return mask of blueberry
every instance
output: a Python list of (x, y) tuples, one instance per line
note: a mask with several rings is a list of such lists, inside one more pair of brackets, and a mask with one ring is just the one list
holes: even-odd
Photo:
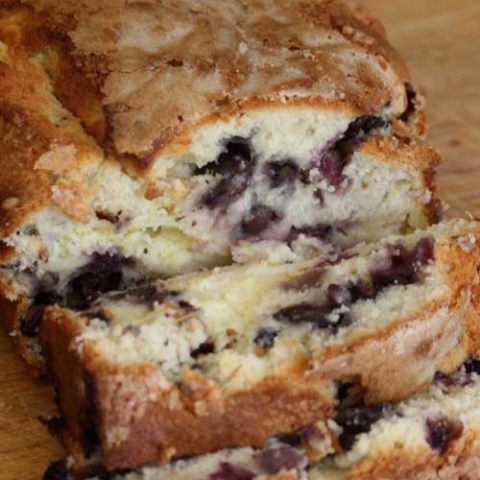
[(209, 174), (214, 176), (218, 175), (226, 177), (231, 177), (244, 173), (251, 168), (252, 158), (251, 149), (248, 140), (239, 137), (235, 137), (228, 142), (225, 147), (225, 151), (221, 153), (215, 162), (211, 162), (204, 166), (198, 169), (195, 173), (199, 175)]
[(43, 318), (45, 307), (44, 305), (39, 306), (37, 305), (31, 305), (27, 310), (21, 322), (20, 330), (23, 335), (27, 337), (34, 337), (38, 332), (39, 327)]
[(250, 236), (254, 236), (258, 235), (267, 229), (273, 223), (280, 219), (279, 217), (273, 209), (263, 205), (256, 205), (251, 210), (247, 216), (241, 221), (241, 229), (244, 234)]
[(318, 225), (299, 227), (292, 227), (289, 234), (286, 239), (289, 244), (298, 239), (299, 236), (301, 235), (318, 239), (323, 241), (330, 239), (335, 229), (332, 225), (326, 224), (316, 224)]
[(325, 319), (326, 308), (322, 306), (305, 303), (290, 306), (282, 309), (275, 313), (274, 317), (277, 321), (284, 322), (288, 322), (292, 324), (297, 324), (310, 323), (314, 324), (319, 328), (329, 328), (332, 324)]
[(350, 290), (349, 285), (330, 284), (327, 288), (327, 297), (331, 305), (338, 307), (345, 305), (349, 306), (352, 302), (352, 294)]
[(431, 264), (434, 260), (434, 242), (433, 238), (429, 237), (425, 237), (418, 243), (413, 252), (413, 259), (415, 268), (418, 270)]
[(272, 328), (261, 328), (254, 339), (254, 343), (264, 350), (270, 349), (274, 346), (275, 340), (278, 334), (278, 331)]
[(204, 356), (215, 352), (215, 345), (213, 341), (209, 340), (207, 340), (199, 345), (197, 348), (191, 351), (191, 357), (195, 359), (196, 359), (201, 356)]
[(338, 313), (338, 320), (335, 322), (327, 319), (328, 314), (332, 313), (334, 309), (325, 305), (316, 305), (305, 303), (299, 304), (287, 307), (280, 310), (274, 314), (274, 318), (278, 321), (283, 322), (288, 322), (294, 324), (311, 324), (314, 329), (328, 329), (331, 333), (335, 333), (341, 328), (350, 325), (353, 321), (348, 312)]
[(269, 475), (275, 475), (282, 471), (288, 471), (302, 466), (305, 462), (304, 456), (297, 450), (289, 446), (279, 446), (281, 447), (270, 448), (255, 454), (255, 460), (257, 464), (262, 471)]
[(448, 375), (441, 372), (436, 372), (434, 379), (434, 383), (442, 388), (442, 390), (447, 391), (452, 388), (457, 387), (464, 387), (472, 384), (472, 378), (470, 373), (465, 370), (461, 369), (454, 373)]
[(112, 224), (118, 224), (119, 222), (121, 211), (116, 214), (111, 213), (107, 211), (96, 211), (95, 213), (98, 219), (100, 220), (104, 220)]
[(407, 285), (415, 283), (419, 272), (429, 264), (434, 261), (434, 241), (430, 238), (423, 238), (412, 251), (408, 251), (403, 244), (387, 245), (387, 257), (382, 264), (372, 270), (371, 275), (373, 284), (378, 291), (392, 285)]
[(252, 177), (255, 163), (249, 143), (246, 139), (235, 137), (228, 142), (225, 147), (225, 151), (220, 154), (217, 160), (206, 165), (195, 172), (198, 175), (205, 175), (205, 174), (222, 177), (220, 181), (211, 189), (204, 194), (201, 201), (209, 208), (226, 207), (241, 196), (247, 188)]
[(466, 372), (470, 374), (473, 373), (480, 375), (480, 361), (473, 359), (471, 359), (465, 363), (465, 368)]
[(287, 160), (288, 161), (272, 162), (268, 163), (265, 168), (266, 175), (270, 178), (271, 187), (276, 188), (280, 187), (286, 184), (290, 184), (295, 181), (299, 174), (299, 169), (297, 165), (291, 161)]
[(355, 282), (350, 281), (345, 284), (340, 285), (338, 284), (330, 284), (327, 288), (327, 296), (329, 304), (332, 308), (337, 308), (343, 306), (348, 306), (360, 300), (370, 298), (372, 296), (367, 286), (364, 286), (362, 282)]
[(70, 308), (77, 310), (85, 310), (103, 293), (118, 289), (122, 286), (123, 280), (122, 268), (129, 264), (128, 260), (124, 257), (115, 253), (95, 253), (90, 257), (90, 262), (81, 269), (69, 282), (66, 288), (66, 305)]
[(339, 442), (343, 449), (347, 451), (351, 449), (357, 440), (358, 435), (369, 432), (373, 424), (382, 418), (385, 414), (391, 410), (390, 404), (384, 404), (372, 407), (369, 407), (362, 405), (346, 410), (339, 412), (335, 420), (342, 428), (342, 432), (339, 437)]
[(243, 467), (239, 465), (235, 465), (230, 463), (222, 462), (220, 466), (219, 470), (209, 475), (209, 480), (251, 480), (257, 476), (254, 473)]
[(337, 190), (345, 182), (346, 178), (343, 174), (344, 169), (349, 162), (356, 148), (370, 135), (375, 135), (382, 128), (386, 126), (386, 122), (382, 118), (373, 116), (362, 116), (351, 122), (344, 134), (327, 148), (321, 152), (314, 163), (314, 167), (318, 168), (323, 178), (332, 186)]
[(326, 179), (328, 183), (336, 189), (338, 189), (347, 178), (343, 175), (343, 171), (345, 167), (345, 159), (341, 157), (340, 153), (336, 151), (330, 151), (323, 155), (320, 161), (319, 168), (322, 177)]
[(452, 442), (461, 436), (463, 431), (463, 424), (457, 420), (451, 420), (445, 417), (439, 417), (435, 418), (429, 418), (426, 420), (427, 436), (427, 441), (432, 449), (437, 451), (441, 454), (445, 453)]
[(38, 332), (39, 327), (42, 321), (44, 312), (46, 306), (61, 302), (61, 297), (54, 292), (38, 292), (34, 298), (32, 305), (28, 308), (21, 321), (20, 330), (23, 335), (27, 337), (34, 337)]

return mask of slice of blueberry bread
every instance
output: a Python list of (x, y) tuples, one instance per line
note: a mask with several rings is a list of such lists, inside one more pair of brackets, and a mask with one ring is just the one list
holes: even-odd
[[(0, 6), (0, 276), (2, 317), (27, 359), (39, 366), (36, 345), (18, 323), (32, 302), (35, 306), (57, 303), (74, 308), (92, 300), (99, 292), (121, 288), (147, 277), (165, 277), (194, 270), (260, 258), (283, 261), (314, 254), (330, 243), (345, 245), (428, 226), (435, 218), (437, 210), (433, 178), (438, 155), (415, 138), (413, 125), (418, 123), (417, 106), (404, 65), (386, 41), (381, 25), (362, 9), (345, 1), (287, 2), (282, 0), (202, 2), (201, 6), (189, 1), (111, 4), (105, 1), (59, 2), (55, 0), (29, 0)], [(69, 302), (71, 290), (76, 291), (76, 303)]]
[(338, 382), (351, 383), (368, 404), (402, 399), (429, 383), (436, 370), (449, 371), (461, 364), (472, 349), (471, 340), (477, 337), (478, 321), (471, 308), (472, 285), (478, 284), (479, 244), (479, 223), (455, 220), (405, 236), (390, 237), (377, 244), (360, 246), (301, 263), (276, 265), (260, 264), (226, 267), (141, 286), (107, 295), (81, 312), (54, 307), (29, 310), (40, 330), (40, 339), (57, 389), (59, 404), (65, 422), (68, 448), (78, 457), (95, 455), (99, 448), (108, 469), (127, 467), (154, 460), (203, 453), (226, 447), (262, 444), (269, 436), (294, 431), (333, 415)]
[[(333, 442), (314, 426), (296, 435), (269, 440), (261, 449), (239, 448), (176, 461), (162, 467), (151, 466), (121, 474), (103, 473), (94, 479), (124, 480), (251, 480), (269, 477), (280, 480), (477, 480), (480, 470), (480, 367), (476, 361), (469, 361), (457, 371), (448, 375), (437, 374), (429, 390), (400, 403), (369, 407), (362, 405), (351, 406), (340, 411), (335, 419), (328, 424), (338, 437), (338, 452), (319, 462), (312, 461), (308, 454), (309, 448), (326, 447), (325, 453), (332, 452)], [(69, 476), (68, 462), (56, 462), (50, 466), (43, 480), (67, 480)]]

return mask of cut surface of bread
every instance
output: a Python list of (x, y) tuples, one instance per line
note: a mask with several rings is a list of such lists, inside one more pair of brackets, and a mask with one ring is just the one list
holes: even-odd
[[(34, 0), (0, 5), (0, 159), (0, 237), (1, 289), (4, 322), (29, 362), (40, 367), (37, 345), (21, 335), (18, 324), (29, 305), (68, 304), (69, 290), (82, 291), (87, 302), (103, 291), (118, 289), (145, 278), (165, 277), (231, 263), (265, 259), (274, 262), (292, 261), (317, 254), (328, 244), (350, 245), (424, 227), (435, 220), (438, 203), (433, 180), (438, 154), (417, 140), (404, 121), (416, 106), (403, 63), (386, 41), (382, 26), (365, 11), (349, 2), (252, 1), (202, 2), (202, 9), (187, 0), (136, 4), (108, 1), (65, 2)], [(134, 34), (140, 27), (143, 33), (141, 43)], [(160, 33), (167, 27), (173, 34), (166, 38)], [(115, 32), (100, 40), (104, 31)]]
[[(195, 480), (200, 479), (217, 480), (253, 480), (267, 477), (282, 480), (477, 480), (480, 469), (480, 406), (478, 400), (480, 393), (480, 364), (475, 361), (469, 361), (458, 370), (448, 375), (438, 373), (428, 390), (403, 402), (372, 407), (356, 405), (345, 408), (328, 424), (337, 437), (337, 453), (333, 453), (334, 440), (328, 434), (314, 426), (295, 435), (270, 439), (259, 449), (245, 448), (221, 450), (215, 453), (177, 461), (165, 466), (149, 466), (136, 471), (94, 477), (112, 480)], [(63, 479), (68, 475), (68, 462), (57, 462), (50, 467), (50, 472), (63, 472)], [(311, 458), (312, 447), (330, 455), (319, 462)]]
[(402, 399), (429, 383), (436, 370), (452, 370), (465, 360), (472, 348), (471, 339), (476, 338), (476, 317), (471, 311), (472, 285), (478, 283), (479, 229), (477, 222), (454, 220), (405, 236), (388, 238), (375, 245), (366, 244), (300, 263), (277, 265), (262, 264), (227, 267), (143, 285), (107, 295), (80, 312), (54, 307), (43, 308), (33, 327), (38, 327), (47, 362), (56, 384), (72, 453), (88, 455), (100, 449), (107, 468), (114, 469), (159, 459), (214, 451), (225, 446), (260, 445), (271, 435), (291, 432), (333, 415), (337, 381), (355, 383), (368, 404)]

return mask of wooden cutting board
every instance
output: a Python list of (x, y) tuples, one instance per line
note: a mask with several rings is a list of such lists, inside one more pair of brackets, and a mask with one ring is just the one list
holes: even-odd
[[(446, 161), (441, 170), (439, 179), (441, 195), (451, 206), (451, 214), (461, 214), (467, 210), (480, 217), (480, 0), (364, 0), (386, 24), (392, 42), (403, 54), (413, 73), (417, 84), (428, 99), (428, 115), (431, 127), (429, 140), (445, 154)], [(0, 331), (0, 480), (40, 480), (47, 463), (61, 457), (63, 453), (36, 418), (53, 412), (52, 394), (48, 385), (30, 378), (22, 362), (17, 359), (5, 334)]]

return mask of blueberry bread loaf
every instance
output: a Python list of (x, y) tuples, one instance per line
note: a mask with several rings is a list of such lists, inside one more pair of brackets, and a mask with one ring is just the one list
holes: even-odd
[(135, 2), (30, 0), (1, 2), (0, 9), (0, 164), (0, 303), (3, 319), (22, 353), (33, 365), (41, 368), (41, 359), (26, 318), (28, 307), (55, 304), (81, 309), (100, 292), (122, 288), (149, 277), (166, 277), (199, 269), (266, 258), (275, 263), (312, 256), (330, 244), (346, 246), (424, 227), (434, 221), (438, 211), (433, 179), (438, 154), (417, 140), (422, 117), (404, 65), (389, 44), (379, 23), (355, 3), (344, 1), (313, 1), (259, 0)]
[(387, 238), (376, 244), (365, 245), (294, 264), (270, 265), (265, 263), (229, 267), (179, 277), (106, 295), (81, 312), (54, 307), (43, 309), (39, 335), (57, 391), (60, 409), (64, 418), (67, 447), (79, 460), (100, 453), (108, 469), (128, 467), (150, 461), (214, 451), (224, 447), (259, 446), (270, 436), (295, 431), (334, 414), (337, 382), (352, 382), (368, 404), (403, 399), (429, 383), (436, 370), (450, 371), (462, 363), (472, 350), (479, 324), (471, 308), (472, 285), (478, 283), (480, 227), (476, 222), (452, 221), (405, 236)]
[[(271, 439), (261, 449), (243, 448), (219, 451), (215, 453), (178, 461), (163, 467), (146, 467), (140, 470), (108, 475), (104, 473), (95, 479), (124, 480), (252, 480), (266, 477), (283, 480), (477, 480), (480, 469), (480, 365), (474, 361), (469, 361), (457, 371), (448, 375), (437, 374), (429, 390), (400, 403), (369, 407), (359, 404), (341, 410), (330, 424), (338, 439), (333, 441), (320, 430), (313, 427), (298, 434)], [(51, 465), (43, 480), (68, 480), (68, 462), (58, 462)], [(312, 461), (308, 454), (309, 449), (323, 446), (331, 449), (335, 442), (338, 452), (319, 462)]]

